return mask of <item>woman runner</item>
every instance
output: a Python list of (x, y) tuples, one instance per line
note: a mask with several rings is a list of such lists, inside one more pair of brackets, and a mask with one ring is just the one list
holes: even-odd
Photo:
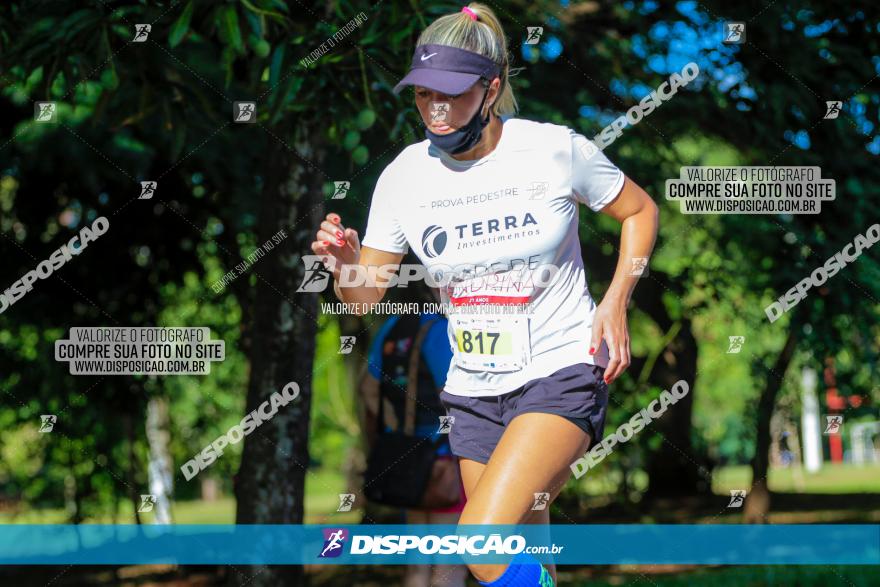
[[(639, 274), (654, 246), (659, 211), (649, 196), (582, 135), (565, 126), (515, 118), (516, 103), (510, 83), (506, 37), (494, 13), (484, 4), (472, 3), (459, 12), (438, 18), (420, 34), (409, 72), (394, 90), (414, 85), (415, 103), (426, 127), (426, 140), (407, 146), (383, 171), (374, 190), (363, 245), (356, 230), (344, 226), (338, 214), (326, 214), (311, 249), (324, 257), (334, 277), (335, 294), (344, 302), (376, 303), (389, 285), (382, 272), (366, 285), (339, 287), (341, 265), (397, 267), (411, 246), (450, 306), (448, 335), (454, 355), (441, 398), (453, 420), (449, 441), (460, 466), (467, 499), (459, 524), (549, 524), (549, 506), (571, 474), (570, 465), (603, 437), (608, 387), (631, 363), (626, 309)], [(580, 251), (578, 203), (612, 217), (622, 224), (619, 256), (612, 282), (598, 307), (590, 295)], [(555, 586), (556, 565), (542, 566), (534, 556), (519, 554), (508, 564), (468, 564), (470, 571), (483, 586)], [(546, 507), (533, 510), (537, 493)]]

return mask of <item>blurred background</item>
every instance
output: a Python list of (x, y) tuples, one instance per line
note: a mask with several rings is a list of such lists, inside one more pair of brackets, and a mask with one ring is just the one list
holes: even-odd
[[(406, 71), (418, 32), (437, 17), (461, 9), (456, 2), (288, 2), (273, 0), (146, 2), (12, 1), (0, 4), (0, 286), (4, 291), (97, 217), (109, 218), (109, 231), (0, 314), (0, 524), (41, 523), (213, 523), (352, 523), (399, 520), (400, 511), (365, 503), (358, 486), (365, 459), (357, 389), (372, 338), (387, 315), (347, 316), (322, 311), (321, 302), (335, 302), (334, 293), (297, 293), (306, 273), (303, 261), (321, 218), (331, 210), (362, 235), (373, 187), (380, 172), (406, 145), (425, 139), (410, 90), (397, 97), (390, 90)], [(569, 2), (489, 2), (507, 31), (521, 117), (567, 125), (590, 138), (692, 60), (702, 74), (604, 151), (661, 206), (661, 230), (648, 273), (638, 284), (629, 313), (634, 363), (612, 387), (607, 434), (681, 378), (691, 383), (691, 394), (586, 475), (569, 482), (550, 513), (555, 523), (880, 523), (880, 249), (874, 246), (772, 324), (763, 309), (880, 219), (880, 10), (875, 2)], [(76, 326), (156, 326), (210, 326), (212, 338), (225, 340), (226, 356), (207, 376), (74, 376), (54, 358), (54, 343)], [(665, 179), (678, 178), (682, 165), (811, 165), (836, 182), (837, 197), (817, 215), (685, 215), (664, 198)], [(399, 584), (399, 567), (167, 567), (0, 569), (4, 584), (141, 584), (362, 585)], [(607, 566), (560, 569), (560, 584), (869, 585), (877, 570), (858, 567), (716, 568)], [(179, 466), (291, 380), (301, 385), (301, 397), (189, 482)], [(617, 262), (618, 224), (583, 207), (580, 234), (592, 295), (600, 300)], [(230, 281), (220, 280), (283, 229), (287, 236)], [(726, 21), (745, 24), (745, 42), (724, 44)], [(234, 102), (255, 102), (253, 122), (234, 121)], [(55, 102), (55, 122), (35, 121), (35, 102)], [(157, 494), (157, 508), (139, 513), (140, 494)], [(838, 434), (824, 434), (828, 415), (844, 417)], [(352, 511), (337, 512), (343, 492), (357, 495)], [(843, 103), (838, 118), (825, 119), (827, 100)], [(139, 199), (142, 181), (156, 181), (153, 198)], [(356, 336), (352, 353), (340, 353), (340, 336)], [(730, 508), (731, 490), (747, 492), (746, 503)], [(41, 431), (42, 415), (56, 415), (51, 432)], [(339, 181), (347, 182), (345, 199), (332, 199)]]

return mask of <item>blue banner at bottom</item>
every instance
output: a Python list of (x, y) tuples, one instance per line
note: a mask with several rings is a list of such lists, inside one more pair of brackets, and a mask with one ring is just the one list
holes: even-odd
[(560, 564), (632, 564), (817, 565), (880, 565), (880, 525), (632, 525), (339, 525), (0, 525), (0, 565), (240, 564), (439, 564), (508, 562), (517, 552), (526, 551), (542, 561)]

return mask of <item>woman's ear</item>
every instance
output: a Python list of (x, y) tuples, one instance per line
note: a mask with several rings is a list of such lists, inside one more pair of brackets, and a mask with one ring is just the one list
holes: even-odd
[(490, 91), (490, 95), (488, 99), (490, 107), (491, 108), (494, 104), (497, 99), (500, 92), (500, 86), (501, 82), (499, 77), (495, 77), (491, 82), (489, 87)]

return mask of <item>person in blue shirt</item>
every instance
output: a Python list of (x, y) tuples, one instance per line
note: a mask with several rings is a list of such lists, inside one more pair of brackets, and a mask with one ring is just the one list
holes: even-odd
[[(438, 435), (439, 417), (446, 413), (439, 400), (439, 392), (444, 386), (452, 354), (447, 335), (447, 319), (441, 315), (434, 313), (419, 313), (416, 321), (414, 316), (390, 316), (381, 326), (371, 346), (368, 361), (368, 373), (381, 383), (383, 379), (383, 363), (391, 362), (385, 358), (395, 354), (404, 356), (419, 328), (429, 321), (434, 321), (423, 340), (421, 350), (421, 360), (427, 369), (420, 369), (417, 402), (415, 435), (437, 439)], [(406, 390), (407, 386), (407, 361), (393, 365), (394, 373), (385, 373), (392, 385), (396, 385), (397, 391)], [(400, 402), (393, 402), (395, 419), (402, 416)], [(438, 454), (452, 454), (448, 450), (448, 443), (443, 443)], [(393, 367), (386, 364), (385, 371)]]
[[(404, 417), (405, 397), (408, 381), (408, 369), (411, 347), (418, 332), (424, 324), (433, 321), (424, 337), (420, 350), (416, 402), (415, 435), (436, 440), (440, 437), (440, 417), (447, 414), (439, 399), (453, 355), (447, 335), (447, 319), (436, 312), (406, 315), (394, 315), (385, 320), (371, 344), (368, 359), (368, 366), (361, 389), (366, 409), (365, 427), (370, 444), (375, 443), (376, 422), (380, 387), (385, 397), (385, 430), (396, 429)], [(464, 587), (468, 572), (466, 565), (409, 565), (405, 573), (404, 587), (427, 587), (431, 586)], [(459, 501), (451, 507), (431, 510), (410, 509), (404, 510), (407, 524), (456, 524), (465, 503), (464, 487), (459, 480)], [(444, 441), (437, 444), (437, 458), (455, 460), (445, 434)]]

